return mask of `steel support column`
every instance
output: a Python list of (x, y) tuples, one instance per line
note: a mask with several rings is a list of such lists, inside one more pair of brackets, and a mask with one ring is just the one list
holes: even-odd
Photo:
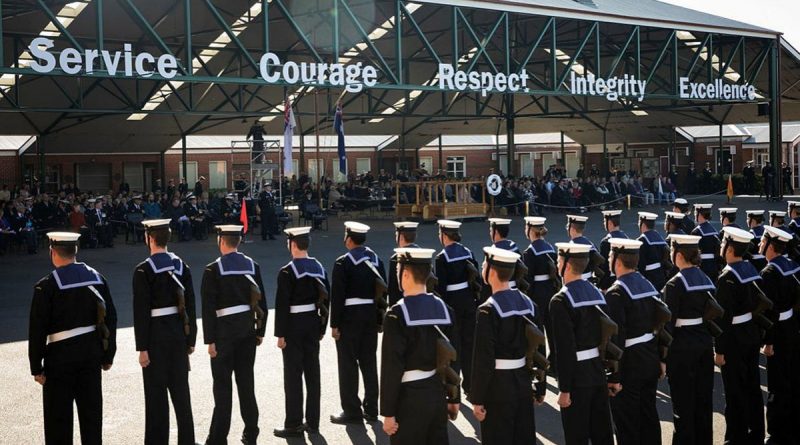
[(187, 156), (187, 139), (185, 133), (181, 137), (181, 156), (182, 174), (180, 179), (179, 177), (179, 181), (184, 178), (186, 179), (188, 187)]
[(602, 164), (601, 173), (607, 174), (610, 170), (607, 141), (607, 129), (603, 128), (603, 160)]
[(5, 67), (4, 58), (4, 46), (3, 29), (2, 10), (2, 6), (3, 0), (0, 0), (0, 67)]
[(507, 157), (506, 176), (513, 174), (515, 143), (515, 128), (514, 105), (514, 95), (506, 95), (507, 105), (506, 130), (507, 132)]
[(41, 135), (37, 140), (37, 154), (38, 174), (38, 178), (40, 182), (40, 189), (42, 189), (45, 182), (46, 171), (45, 150), (46, 152), (45, 139), (45, 135)]
[(438, 168), (442, 170), (444, 170), (443, 161), (443, 147), (442, 134), (439, 134), (438, 139), (438, 158), (439, 156), (438, 164)]
[(562, 166), (564, 167), (565, 173), (566, 175), (566, 171), (565, 150), (565, 134), (562, 130), (560, 133), (560, 154)]
[(780, 47), (779, 40), (777, 39), (772, 42), (772, 47), (770, 55), (769, 74), (770, 111), (769, 115), (770, 137), (769, 159), (772, 164), (775, 171), (773, 178), (773, 188), (775, 196), (782, 196), (782, 188), (783, 182), (781, 178), (782, 173), (780, 169), (781, 161), (782, 126), (781, 117), (780, 88)]
[(166, 160), (165, 151), (160, 152), (159, 165), (160, 177), (162, 193), (164, 193), (166, 189)]

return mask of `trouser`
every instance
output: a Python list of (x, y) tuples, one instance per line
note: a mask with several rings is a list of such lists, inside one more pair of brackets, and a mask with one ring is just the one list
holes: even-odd
[(766, 415), (767, 419), (768, 443), (781, 445), (786, 444), (795, 445), (800, 444), (800, 437), (796, 430), (800, 424), (800, 345), (775, 341), (774, 347), (774, 355), (767, 358), (768, 384), (769, 394)]
[(142, 369), (143, 373), (145, 400), (145, 444), (167, 444), (169, 440), (170, 421), (168, 393), (174, 407), (178, 431), (178, 444), (195, 444), (195, 437), (188, 379), (189, 361), (185, 342), (174, 341), (155, 341), (149, 346), (148, 353), (150, 361), (150, 365)]
[(378, 410), (378, 382), (376, 353), (377, 349), (377, 329), (374, 324), (365, 322), (352, 322), (340, 326), (341, 335), (336, 344), (338, 363), (340, 400), (344, 414), (348, 416), (360, 417), (362, 413), (362, 403), (358, 396), (359, 385), (358, 378), (360, 369), (365, 386), (363, 406), (363, 412), (369, 415), (377, 416)]
[(278, 232), (277, 229), (277, 218), (274, 210), (262, 214), (261, 229), (261, 234), (262, 240), (266, 240), (268, 236), (271, 236)]
[(259, 414), (254, 391), (254, 366), (256, 343), (254, 335), (243, 338), (216, 342), (217, 356), (211, 359), (211, 364), (213, 383), (214, 407), (210, 430), (206, 443), (210, 445), (226, 444), (230, 427), (232, 404), (232, 390), (231, 373), (235, 375), (241, 415), (244, 423), (243, 441), (254, 444), (259, 432), (258, 423)]
[(90, 363), (55, 366), (46, 366), (45, 373), (46, 379), (43, 389), (45, 443), (49, 445), (56, 444), (73, 444), (73, 401), (77, 408), (82, 444), (87, 445), (102, 444), (102, 411), (103, 405), (101, 383), (101, 368), (99, 363)]
[(282, 351), (286, 417), (284, 423), (284, 428), (294, 428), (300, 426), (303, 422), (303, 377), (305, 380), (307, 393), (306, 400), (305, 420), (308, 426), (315, 429), (319, 427), (321, 390), (319, 353), (320, 349), (319, 333), (315, 331), (286, 337), (286, 346)]
[(738, 345), (725, 353), (725, 363), (722, 367), (721, 372), (725, 390), (725, 417), (726, 421), (725, 444), (762, 444), (764, 440), (764, 403), (760, 386), (759, 363), (759, 345)]
[(516, 399), (493, 402), (487, 402), (485, 406), (486, 416), (481, 425), (481, 444), (486, 445), (536, 445), (535, 423), (532, 391), (527, 391)]
[(447, 426), (448, 422), (445, 390), (438, 376), (433, 376), (427, 379), (403, 383), (398, 400), (398, 407), (396, 413), (396, 420), (398, 424), (397, 434), (390, 436), (390, 445), (448, 445), (448, 439)]
[(661, 443), (661, 435), (660, 424), (656, 406), (657, 379), (648, 379), (632, 378), (621, 381), (623, 390), (614, 397), (610, 399), (617, 439), (619, 445), (648, 445)]
[(591, 445), (613, 445), (613, 438), (607, 389), (605, 385), (598, 386), (573, 388), (570, 394), (571, 404), (568, 408), (561, 408), (562, 423), (565, 435), (565, 444), (570, 445), (588, 445), (591, 439)]
[(463, 375), (462, 386), (465, 392), (469, 392), (471, 380), (472, 362), (474, 339), (474, 334), (476, 322), (476, 308), (472, 306), (459, 305), (454, 307), (455, 322), (458, 332), (458, 338), (452, 343), (457, 353), (457, 360), (453, 363), (452, 368), (457, 374), (461, 373)]
[(543, 292), (539, 286), (532, 286), (533, 291), (532, 294), (533, 300), (537, 306), (537, 311), (541, 313), (546, 336), (547, 346), (547, 358), (550, 364), (549, 370), (554, 373), (556, 370), (556, 351), (553, 343), (552, 326), (549, 311), (549, 305), (552, 294), (548, 291)]
[(683, 349), (679, 350), (671, 349), (667, 358), (667, 372), (673, 409), (674, 429), (672, 444), (677, 445), (711, 444), (713, 439), (712, 414), (712, 400), (714, 381), (714, 373), (713, 352), (709, 347), (700, 349)]

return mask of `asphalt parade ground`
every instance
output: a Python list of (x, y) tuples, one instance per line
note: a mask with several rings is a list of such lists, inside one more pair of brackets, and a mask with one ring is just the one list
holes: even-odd
[[(42, 391), (30, 375), (27, 355), (28, 317), (33, 284), (52, 269), (45, 248), (36, 255), (8, 254), (0, 258), (0, 372), (4, 382), (0, 405), (0, 444), (43, 444)], [(105, 444), (131, 444), (144, 442), (144, 397), (141, 372), (135, 347), (132, 324), (131, 278), (134, 266), (149, 255), (144, 245), (125, 245), (121, 236), (113, 249), (81, 250), (78, 260), (90, 264), (107, 278), (119, 316), (118, 350), (112, 370), (103, 373), (104, 414), (103, 429)], [(322, 416), (319, 435), (287, 440), (273, 437), (272, 430), (283, 426), (284, 404), (281, 354), (272, 335), (274, 316), (270, 310), (266, 339), (258, 349), (255, 363), (256, 395), (259, 406), (260, 443), (363, 444), (389, 444), (379, 422), (347, 427), (331, 424), (327, 417), (340, 412), (334, 340), (328, 334), (321, 344)], [(310, 253), (330, 272), (336, 257), (344, 253), (342, 222), (346, 219), (359, 220), (371, 226), (367, 244), (387, 262), (394, 246), (393, 218), (363, 218), (353, 215), (330, 219), (329, 230), (313, 232)], [(211, 369), (206, 348), (202, 343), (202, 326), (200, 322), (197, 349), (191, 357), (190, 385), (197, 441), (203, 443), (208, 432), (213, 406)], [(263, 241), (254, 233), (240, 250), (260, 263), (270, 307), (274, 306), (277, 270), (290, 260), (283, 235), (275, 241)], [(538, 441), (544, 444), (564, 443), (554, 378), (549, 377), (546, 404), (535, 408)], [(201, 276), (204, 266), (219, 256), (213, 235), (209, 240), (170, 244), (170, 248), (192, 268), (199, 313)], [(456, 445), (479, 443), (479, 425), (465, 399), (459, 418), (449, 426), (450, 443)], [(482, 260), (481, 247), (489, 244), (487, 223), (480, 221), (468, 221), (462, 227), (464, 243)], [(670, 444), (673, 428), (668, 384), (661, 381), (657, 400), (664, 442)], [(717, 369), (714, 392), (714, 443), (722, 443), (725, 428), (723, 386)], [(785, 202), (767, 203), (756, 198), (737, 198), (732, 205), (739, 208), (737, 223), (745, 224), (744, 211), (749, 209), (786, 210)], [(657, 224), (663, 234), (663, 206), (649, 206), (623, 212), (621, 228), (631, 236), (638, 235), (635, 212), (641, 209), (661, 214)], [(546, 212), (550, 243), (566, 241), (564, 213)], [(436, 224), (423, 224), (417, 232), (420, 246), (439, 249)], [(586, 235), (597, 244), (604, 234), (600, 211), (590, 211)], [(242, 428), (235, 392), (229, 443), (239, 443)], [(524, 249), (528, 243), (524, 240), (522, 217), (513, 217), (511, 236)], [(717, 208), (727, 206), (724, 195), (701, 200), (714, 203), (714, 216), (718, 216)], [(766, 401), (766, 372), (762, 365), (762, 387)], [(173, 415), (171, 443), (176, 443), (177, 432)], [(79, 430), (75, 416), (75, 443), (79, 443)]]

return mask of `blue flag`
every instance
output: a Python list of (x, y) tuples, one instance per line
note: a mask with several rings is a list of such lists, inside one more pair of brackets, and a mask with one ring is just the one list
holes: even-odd
[(336, 111), (334, 125), (334, 129), (337, 135), (338, 156), (339, 160), (339, 170), (341, 174), (346, 175), (347, 173), (347, 161), (345, 147), (345, 142), (343, 124), (341, 104), (338, 104)]

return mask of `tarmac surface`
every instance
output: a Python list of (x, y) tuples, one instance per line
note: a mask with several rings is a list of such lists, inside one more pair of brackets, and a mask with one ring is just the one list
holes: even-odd
[[(9, 253), (0, 258), (0, 373), (6, 383), (0, 402), (0, 444), (43, 444), (42, 391), (30, 375), (27, 354), (27, 325), (33, 284), (52, 269), (44, 247), (37, 255)], [(110, 444), (143, 443), (144, 421), (144, 402), (142, 376), (134, 343), (132, 324), (131, 279), (134, 266), (149, 255), (144, 245), (125, 245), (121, 235), (114, 249), (81, 250), (78, 257), (101, 272), (108, 280), (119, 316), (118, 350), (113, 368), (103, 374), (104, 412), (104, 440)], [(320, 435), (288, 440), (273, 437), (272, 430), (283, 426), (284, 404), (281, 354), (272, 335), (274, 315), (270, 310), (266, 339), (256, 352), (256, 394), (260, 411), (260, 443), (273, 444), (389, 444), (380, 423), (344, 427), (329, 423), (328, 416), (340, 412), (335, 346), (329, 334), (321, 344), (322, 408)], [(318, 259), (329, 271), (337, 257), (344, 253), (342, 222), (347, 219), (359, 220), (373, 227), (366, 243), (387, 262), (394, 246), (393, 217), (371, 218), (353, 214), (330, 219), (329, 230), (313, 232), (310, 254)], [(199, 322), (198, 348), (191, 358), (190, 384), (197, 442), (204, 442), (209, 427), (213, 406), (211, 370), (206, 348), (202, 343), (202, 326)], [(260, 264), (271, 309), (274, 304), (277, 270), (290, 260), (283, 235), (276, 241), (262, 241), (255, 233), (240, 249)], [(554, 378), (549, 378), (546, 404), (535, 409), (538, 442), (545, 444), (564, 443)], [(170, 250), (181, 256), (194, 271), (194, 284), (200, 306), (199, 286), (203, 267), (219, 256), (213, 235), (209, 240), (171, 244)], [(479, 423), (473, 417), (471, 407), (465, 399), (458, 419), (449, 426), (450, 443), (456, 445), (480, 443)], [(482, 260), (481, 247), (489, 244), (487, 223), (469, 220), (462, 227), (464, 242)], [(664, 443), (670, 443), (673, 430), (668, 383), (664, 380), (659, 386), (657, 401)], [(714, 392), (714, 443), (722, 444), (725, 427), (723, 386), (717, 369)], [(744, 225), (746, 209), (785, 209), (785, 202), (767, 203), (754, 198), (738, 197), (732, 205), (739, 208), (738, 222)], [(661, 214), (657, 226), (663, 228), (663, 206), (651, 206), (623, 212), (622, 229), (632, 237), (637, 236), (635, 211), (646, 210)], [(550, 243), (566, 241), (564, 213), (547, 212)], [(601, 213), (596, 209), (587, 213), (590, 217), (586, 235), (596, 243), (604, 236)], [(436, 224), (424, 224), (418, 229), (419, 245), (438, 249)], [(238, 443), (243, 427), (234, 390), (234, 397), (230, 443)], [(511, 238), (525, 248), (522, 217), (513, 217)], [(726, 206), (724, 197), (716, 196), (701, 201), (714, 203), (714, 209)], [(171, 443), (176, 443), (177, 430), (172, 416)], [(762, 387), (766, 401), (766, 371), (762, 368)], [(79, 432), (75, 415), (75, 442), (79, 444)]]

